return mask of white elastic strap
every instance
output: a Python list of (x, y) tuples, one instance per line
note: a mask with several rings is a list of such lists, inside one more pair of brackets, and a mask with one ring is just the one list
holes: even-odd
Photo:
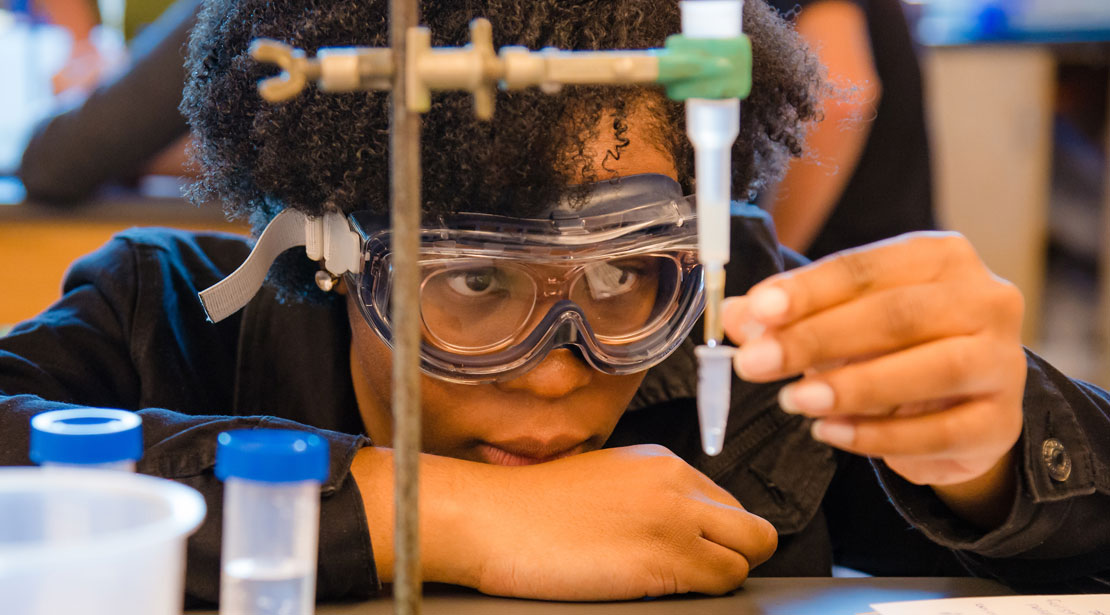
[(350, 228), (346, 219), (341, 213), (330, 211), (320, 218), (310, 218), (296, 209), (286, 209), (273, 219), (263, 232), (245, 261), (233, 272), (224, 279), (199, 293), (200, 300), (210, 322), (219, 322), (238, 311), (252, 299), (261, 287), (276, 257), (290, 248), (304, 245), (311, 260), (324, 260), (325, 268), (334, 275), (359, 271), (361, 252), (359, 236)]

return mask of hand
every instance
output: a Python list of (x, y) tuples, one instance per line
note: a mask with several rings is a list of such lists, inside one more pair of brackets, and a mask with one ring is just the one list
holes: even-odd
[(102, 80), (120, 70), (127, 62), (126, 49), (99, 48), (88, 38), (74, 39), (70, 54), (65, 63), (51, 78), (52, 89), (55, 95), (65, 95), (71, 97), (83, 97), (88, 95)]
[[(467, 585), (489, 594), (551, 600), (618, 600), (687, 592), (721, 594), (737, 588), (746, 578), (750, 569), (768, 559), (777, 546), (777, 534), (769, 522), (747, 512), (729, 493), (661, 446), (645, 445), (595, 451), (532, 466), (503, 467), (425, 455), (421, 465), (421, 542), (425, 580)], [(392, 517), (387, 498), (370, 494), (388, 481), (380, 481), (363, 493), (379, 571), (386, 581), (392, 576), (392, 552), (378, 553), (384, 541), (392, 541), (391, 528), (374, 528)], [(391, 464), (375, 463), (380, 472)]]
[(1026, 362), (1020, 339), (1023, 299), (1013, 285), (994, 276), (983, 264), (968, 241), (955, 233), (917, 233), (839, 254), (760, 282), (745, 297), (730, 299), (723, 310), (726, 334), (743, 348), (736, 354), (736, 370), (743, 379), (765, 383), (803, 372), (804, 378), (783, 388), (779, 397), (782, 409), (816, 418), (813, 436), (832, 445), (857, 454), (881, 458), (894, 471), (913, 483), (955, 488), (990, 475), (1009, 476), (1009, 453), (1020, 435)]
[(691, 592), (721, 594), (737, 588), (746, 578), (750, 568), (768, 559), (777, 545), (777, 535), (770, 523), (745, 511), (734, 497), (663, 447), (647, 445), (591, 452), (543, 464), (516, 468), (490, 467), (493, 481), (474, 516), (481, 545), (475, 545), (481, 563), (475, 586), (483, 592), (499, 595), (565, 600), (613, 600)]

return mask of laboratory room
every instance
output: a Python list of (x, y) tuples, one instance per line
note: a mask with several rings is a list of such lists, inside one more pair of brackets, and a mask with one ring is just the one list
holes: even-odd
[(6, 0), (0, 3), (0, 529), (0, 613), (7, 615), (700, 614), (743, 615), (1093, 615), (1110, 613), (1110, 2), (1091, 0)]

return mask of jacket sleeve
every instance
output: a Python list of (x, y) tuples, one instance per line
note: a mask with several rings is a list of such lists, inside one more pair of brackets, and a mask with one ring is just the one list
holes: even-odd
[[(268, 427), (309, 430), (327, 439), (330, 445), (330, 475), (323, 489), (317, 589), (319, 598), (367, 597), (379, 589), (360, 492), (348, 475), (352, 458), (358, 449), (369, 444), (366, 437), (321, 429), (270, 416), (228, 416), (217, 404), (231, 396), (201, 397), (182, 408), (148, 407), (144, 403), (150, 383), (143, 383), (138, 361), (158, 361), (158, 356), (136, 356), (137, 338), (151, 334), (137, 323), (143, 319), (137, 298), (143, 282), (137, 274), (137, 247), (129, 240), (117, 238), (99, 251), (78, 261), (67, 275), (61, 299), (43, 313), (13, 328), (8, 336), (0, 338), (0, 465), (28, 465), (29, 419), (39, 412), (70, 407), (104, 407), (136, 411), (143, 419), (144, 455), (137, 468), (140, 472), (181, 482), (200, 491), (207, 502), (207, 515), (202, 527), (189, 539), (186, 592), (191, 601), (216, 602), (218, 595), (222, 485), (213, 475), (217, 434), (228, 429)], [(198, 360), (200, 374), (182, 375), (181, 381), (205, 380), (205, 369), (224, 370), (222, 362), (234, 360), (234, 343), (230, 346), (231, 359), (222, 358), (219, 340), (195, 339), (199, 353), (212, 350), (212, 361)], [(234, 335), (238, 324), (231, 322), (219, 329), (211, 335)], [(197, 412), (197, 403), (213, 404), (207, 412)], [(163, 382), (157, 387), (185, 387), (181, 383)], [(167, 298), (166, 309), (174, 309), (175, 299)], [(224, 387), (213, 378), (213, 391)], [(189, 399), (182, 390), (176, 398)], [(172, 389), (164, 399), (174, 399)]]
[(1028, 371), (1024, 399), (1024, 426), (1017, 448), (1018, 489), (1006, 522), (986, 534), (955, 517), (929, 488), (911, 485), (880, 462), (874, 462), (881, 484), (902, 516), (932, 541), (951, 550), (966, 568), (978, 576), (991, 577), (1024, 591), (1065, 592), (1107, 592), (1110, 588), (1110, 394), (1087, 383), (1068, 378), (1027, 350)]

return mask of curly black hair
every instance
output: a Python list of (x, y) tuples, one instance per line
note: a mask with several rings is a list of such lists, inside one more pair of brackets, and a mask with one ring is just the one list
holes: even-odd
[[(320, 215), (329, 205), (345, 212), (360, 210), (386, 211), (389, 205), (388, 100), (386, 92), (324, 93), (311, 86), (290, 102), (266, 104), (257, 93), (257, 80), (277, 73), (275, 67), (259, 65), (246, 53), (252, 39), (269, 37), (312, 52), (324, 46), (388, 46), (388, 1), (384, 0), (206, 0), (191, 37), (186, 65), (188, 77), (181, 108), (191, 127), (195, 143), (192, 153), (203, 172), (189, 195), (199, 201), (221, 200), (231, 217), (249, 217), (257, 230), (285, 206)], [(425, 118), (422, 135), (423, 207), (426, 214), (460, 210), (527, 215), (531, 205), (542, 205), (564, 191), (572, 168), (588, 179), (602, 176), (583, 152), (586, 143), (597, 135), (602, 118), (613, 128), (617, 152), (626, 141), (627, 117), (646, 104), (659, 127), (656, 145), (672, 156), (685, 190), (693, 190), (693, 152), (685, 136), (683, 105), (666, 100), (654, 87), (574, 87), (549, 96), (534, 89), (497, 93), (495, 122), (475, 120), (468, 93), (437, 93)], [(482, 15), (492, 21), (495, 49), (508, 44), (576, 50), (657, 48), (680, 27), (676, 0), (423, 0), (421, 22), (431, 29), (434, 46), (461, 46), (469, 41), (469, 20)], [(746, 1), (743, 27), (753, 43), (753, 93), (743, 104), (741, 131), (733, 151), (733, 183), (744, 197), (777, 180), (790, 156), (800, 156), (806, 123), (817, 119), (823, 78), (820, 65), (792, 28), (761, 0)]]

